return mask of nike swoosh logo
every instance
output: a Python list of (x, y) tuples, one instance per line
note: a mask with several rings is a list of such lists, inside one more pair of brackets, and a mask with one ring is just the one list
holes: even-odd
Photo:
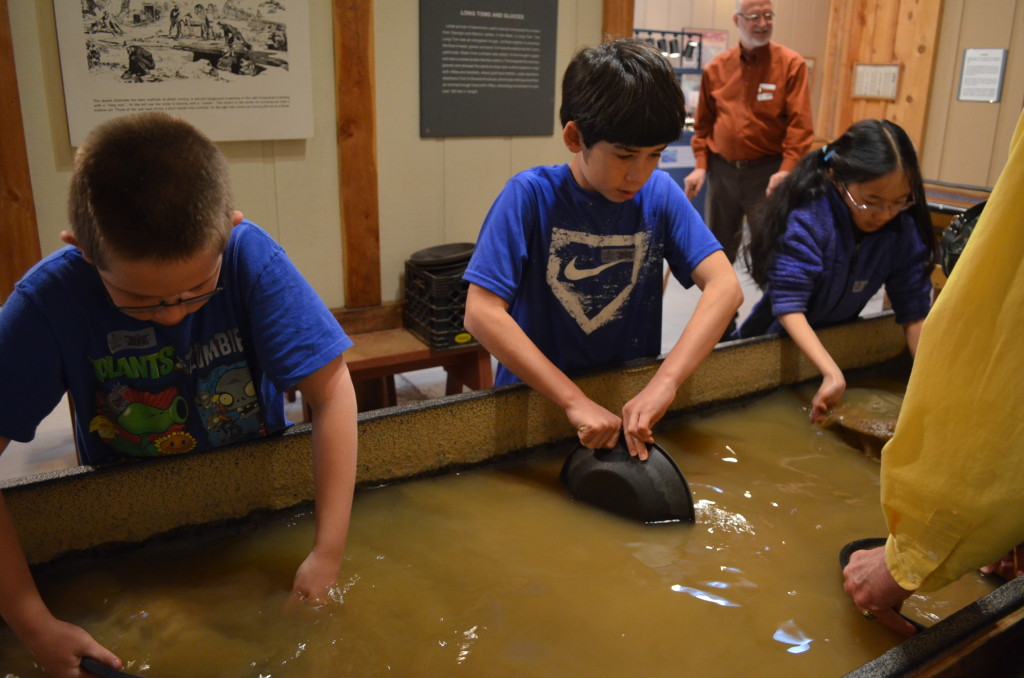
[(576, 267), (576, 257), (574, 257), (565, 268), (564, 273), (567, 280), (576, 281), (595, 276), (606, 269), (617, 264), (627, 263), (631, 260), (619, 260), (606, 263), (593, 268), (581, 269)]

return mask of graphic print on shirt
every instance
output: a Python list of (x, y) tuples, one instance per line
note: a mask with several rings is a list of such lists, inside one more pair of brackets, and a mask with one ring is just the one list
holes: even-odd
[(153, 328), (138, 331), (117, 331), (106, 335), (106, 347), (111, 353), (90, 360), (96, 381), (96, 407), (88, 429), (121, 456), (156, 456), (183, 453), (244, 440), (264, 433), (256, 390), (245, 356), (241, 334), (237, 328), (215, 332), (205, 340), (196, 342), (183, 355)]
[(254, 382), (247, 366), (243, 361), (232, 365), (218, 367), (197, 382), (196, 404), (203, 417), (203, 424), (207, 431), (211, 444), (218, 446), (253, 437), (261, 432), (260, 411)]
[(119, 453), (126, 456), (158, 456), (188, 452), (196, 448), (197, 442), (194, 436), (185, 429), (188, 416), (187, 402), (174, 387), (152, 393), (138, 390), (120, 382), (113, 382), (105, 394), (98, 394), (97, 413), (90, 421), (89, 432), (96, 434)]
[(546, 279), (556, 299), (587, 335), (619, 317), (637, 283), (649, 246), (649, 234), (645, 231), (624, 235), (603, 235), (560, 228), (552, 228)]

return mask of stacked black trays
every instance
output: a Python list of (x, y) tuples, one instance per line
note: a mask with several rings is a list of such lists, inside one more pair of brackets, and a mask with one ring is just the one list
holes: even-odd
[(405, 291), (404, 326), (433, 349), (446, 349), (475, 344), (475, 340), (465, 329), (463, 325), (468, 284), (461, 279), (475, 246), (471, 243), (453, 243), (433, 247), (415, 252), (405, 263)]

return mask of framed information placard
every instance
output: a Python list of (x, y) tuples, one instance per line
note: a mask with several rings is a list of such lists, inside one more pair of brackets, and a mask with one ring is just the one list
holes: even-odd
[(550, 135), (554, 132), (555, 66), (558, 2), (553, 0), (420, 0), (420, 132), (422, 137), (455, 137), (533, 135)]
[(964, 101), (976, 101), (992, 103), (1000, 102), (1001, 90), (1007, 55), (1007, 49), (964, 49), (958, 99)]
[(895, 100), (897, 96), (900, 70), (899, 64), (854, 64), (854, 76), (853, 97), (873, 99)]

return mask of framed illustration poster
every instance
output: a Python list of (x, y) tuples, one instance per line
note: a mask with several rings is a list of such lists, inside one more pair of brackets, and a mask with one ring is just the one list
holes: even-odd
[(92, 128), (105, 120), (133, 112), (160, 111), (188, 119), (215, 141), (309, 138), (313, 134), (308, 5), (304, 0), (234, 0), (222, 3), (184, 2), (141, 2), (137, 0), (53, 0), (71, 145), (78, 146)]

